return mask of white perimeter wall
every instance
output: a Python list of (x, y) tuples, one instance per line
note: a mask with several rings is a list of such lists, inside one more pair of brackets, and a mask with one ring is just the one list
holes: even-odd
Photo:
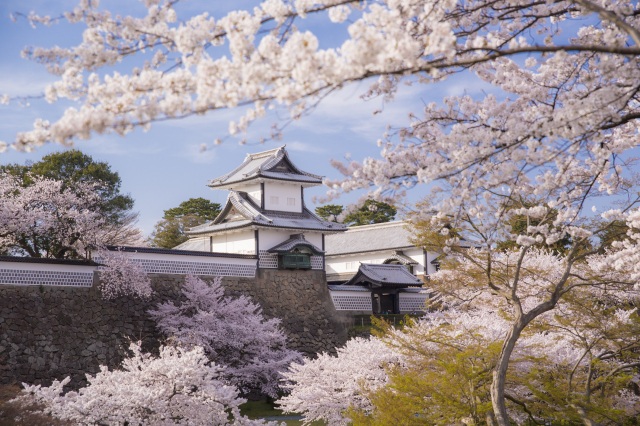
[[(177, 274), (188, 274), (218, 276), (254, 277), (257, 264), (257, 258), (241, 258), (221, 256), (200, 256), (170, 253), (154, 253), (131, 251), (123, 251), (122, 254), (134, 263), (138, 265), (147, 273)], [(92, 287), (93, 283), (94, 273), (100, 267), (92, 265), (62, 264), (35, 262), (20, 262), (0, 261), (0, 285), (34, 286), (32, 285), (54, 286)], [(95, 261), (100, 264), (100, 259), (96, 256)]]
[[(197, 256), (185, 254), (165, 253), (150, 253), (125, 251), (121, 253), (134, 263), (139, 265), (146, 273), (177, 274), (187, 274), (217, 276), (228, 276), (251, 277), (255, 276), (257, 263), (257, 259), (252, 259), (217, 256)], [(100, 258), (95, 260), (99, 262)]]
[(265, 189), (265, 208), (268, 210), (272, 210), (302, 213), (301, 184), (280, 183), (268, 181), (264, 183)]
[[(341, 311), (359, 311), (372, 312), (372, 301), (370, 292), (354, 291), (342, 291), (330, 290), (330, 294), (336, 310)], [(419, 293), (398, 293), (400, 313), (417, 313), (426, 311), (426, 304), (429, 298), (429, 294), (426, 292)]]
[(28, 286), (32, 285), (55, 286), (91, 287), (93, 283), (93, 273), (97, 268), (96, 266), (40, 263), (14, 262), (8, 262), (0, 261), (0, 285), (21, 285)]
[(255, 254), (255, 234), (253, 230), (243, 231), (239, 232), (216, 235), (213, 236), (211, 242), (211, 252), (246, 254)]

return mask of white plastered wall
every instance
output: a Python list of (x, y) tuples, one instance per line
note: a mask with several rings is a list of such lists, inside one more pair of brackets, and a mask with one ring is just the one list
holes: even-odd
[(298, 183), (283, 183), (266, 181), (264, 184), (265, 190), (265, 207), (267, 210), (271, 210), (291, 212), (302, 212), (301, 185)]
[[(426, 264), (427, 270), (427, 274), (431, 274), (436, 272), (436, 268), (431, 262), (439, 256), (437, 253), (431, 252), (427, 252), (427, 266)], [(421, 263), (425, 262), (423, 260)]]
[(255, 234), (253, 230), (249, 230), (238, 232), (212, 235), (211, 239), (211, 252), (247, 254), (255, 254)]
[(251, 184), (253, 185), (248, 185), (242, 188), (241, 190), (246, 192), (251, 200), (257, 205), (260, 206), (261, 204), (261, 185), (259, 184)]

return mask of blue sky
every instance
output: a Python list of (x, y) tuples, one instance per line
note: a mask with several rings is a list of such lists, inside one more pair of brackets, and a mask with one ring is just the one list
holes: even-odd
[[(395, 127), (407, 125), (409, 113), (419, 111), (424, 103), (441, 100), (443, 96), (479, 92), (486, 89), (467, 76), (460, 76), (438, 86), (403, 87), (394, 102), (383, 105), (381, 100), (361, 101), (360, 96), (367, 88), (366, 83), (354, 84), (327, 98), (312, 115), (295, 122), (286, 129), (282, 141), (256, 144), (261, 136), (268, 136), (270, 127), (278, 117), (269, 117), (254, 125), (248, 136), (249, 145), (242, 146), (232, 139), (203, 153), (198, 150), (202, 142), (210, 145), (217, 138), (226, 134), (228, 121), (240, 116), (239, 111), (222, 111), (206, 115), (156, 124), (147, 133), (139, 130), (124, 137), (113, 135), (95, 135), (88, 141), (79, 142), (74, 146), (97, 160), (106, 162), (121, 175), (123, 192), (131, 195), (136, 201), (135, 208), (140, 214), (139, 225), (147, 235), (166, 210), (191, 197), (203, 197), (222, 204), (226, 198), (225, 191), (213, 191), (206, 186), (207, 181), (226, 173), (241, 162), (247, 153), (263, 151), (285, 144), (294, 162), (304, 170), (331, 178), (339, 178), (339, 173), (330, 166), (330, 159), (342, 159), (349, 154), (355, 161), (380, 154), (376, 143), (388, 125)], [(61, 0), (5, 0), (0, 3), (0, 47), (4, 55), (0, 65), (0, 93), (15, 96), (34, 96), (41, 93), (46, 84), (55, 80), (42, 66), (22, 59), (19, 52), (27, 45), (47, 47), (55, 45), (68, 46), (81, 40), (82, 25), (58, 25), (33, 29), (23, 18), (13, 23), (8, 16), (13, 12), (27, 13), (31, 10), (44, 14), (58, 15), (60, 11), (73, 8), (77, 1)], [(60, 116), (65, 106), (49, 104), (34, 98), (28, 107), (14, 103), (0, 106), (0, 140), (11, 142), (18, 131), (29, 130), (34, 120), (39, 117), (53, 120)], [(0, 164), (37, 161), (47, 153), (68, 149), (60, 145), (50, 144), (30, 153), (21, 153), (10, 150), (0, 154)], [(325, 47), (338, 44), (345, 33), (332, 27), (332, 31), (321, 30), (324, 16), (304, 23), (316, 31)], [(134, 0), (104, 0), (101, 5), (121, 14), (135, 13), (142, 9)], [(234, 2), (207, 2), (211, 14), (220, 16), (229, 3), (238, 8), (255, 5), (255, 2), (238, 1)], [(308, 205), (315, 207), (312, 197), (323, 195), (327, 188), (319, 187), (306, 191)], [(361, 194), (348, 194), (335, 202), (341, 204), (354, 203)], [(186, 2), (185, 13), (191, 13), (204, 3), (200, 1)], [(425, 188), (415, 188), (410, 199), (417, 200), (426, 194)], [(372, 114), (381, 108), (381, 114)]]

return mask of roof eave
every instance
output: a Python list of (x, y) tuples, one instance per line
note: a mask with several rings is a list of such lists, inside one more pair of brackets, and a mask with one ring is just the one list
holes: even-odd
[(252, 223), (248, 223), (235, 227), (228, 227), (217, 229), (205, 229), (198, 231), (192, 232), (194, 231), (185, 231), (185, 234), (195, 236), (222, 232), (235, 230), (239, 230), (245, 228), (254, 226), (254, 224)]
[(212, 180), (206, 185), (213, 189), (232, 189), (235, 185), (246, 183), (255, 180), (259, 183), (267, 181), (286, 182), (295, 182), (300, 184), (304, 187), (312, 187), (322, 185), (322, 180), (311, 182), (302, 180), (281, 178), (269, 177), (263, 176), (259, 174), (258, 175), (252, 176), (245, 179), (235, 180), (231, 182), (226, 182), (218, 184), (214, 184)]

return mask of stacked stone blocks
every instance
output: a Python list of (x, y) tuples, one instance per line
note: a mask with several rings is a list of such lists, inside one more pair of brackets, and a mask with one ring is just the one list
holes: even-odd
[[(74, 388), (86, 382), (85, 373), (97, 373), (101, 364), (115, 369), (123, 359), (130, 341), (141, 341), (145, 350), (154, 351), (164, 340), (147, 314), (148, 310), (167, 300), (180, 301), (184, 275), (151, 274), (154, 295), (148, 301), (127, 297), (105, 300), (100, 296), (97, 273), (92, 287), (63, 287), (0, 285), (0, 384), (27, 382), (48, 385), (53, 380), (71, 376)], [(228, 295), (246, 294), (261, 305), (265, 316), (282, 318), (282, 328), (289, 334), (290, 346), (310, 356), (321, 351), (332, 351), (346, 340), (346, 332), (339, 314), (335, 311), (329, 295), (323, 271), (300, 271), (258, 270), (255, 278), (223, 277), (223, 284)]]

